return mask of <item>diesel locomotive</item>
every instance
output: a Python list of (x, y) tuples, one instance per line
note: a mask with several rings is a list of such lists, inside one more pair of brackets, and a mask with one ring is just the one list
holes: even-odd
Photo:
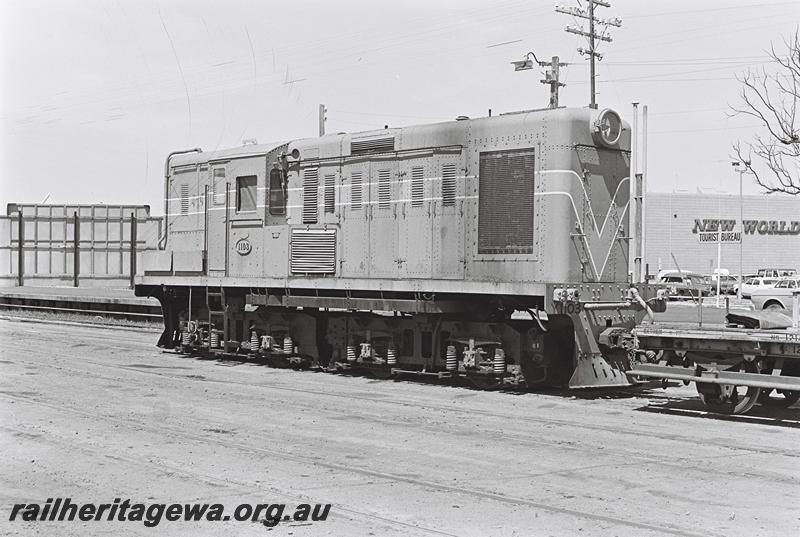
[(158, 345), (185, 351), (241, 355), (279, 365), (318, 366), (331, 370), (363, 370), (379, 376), (414, 374), (460, 379), (484, 386), (506, 383), (534, 386), (622, 386), (630, 383), (624, 372), (629, 349), (616, 343), (649, 310), (664, 306), (653, 287), (629, 284), (630, 127), (611, 109), (557, 108), (354, 133), (343, 133), (209, 152), (193, 149), (171, 153), (165, 163), (165, 230), (157, 251), (144, 258), (144, 273), (136, 281), (136, 295), (158, 297), (166, 326)]

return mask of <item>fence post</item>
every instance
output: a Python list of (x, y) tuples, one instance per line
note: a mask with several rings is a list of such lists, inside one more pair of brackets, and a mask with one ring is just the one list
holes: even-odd
[(80, 262), (79, 240), (80, 242), (79, 220), (77, 210), (73, 215), (73, 225), (74, 229), (73, 238), (73, 248), (74, 252), (73, 261), (73, 286), (78, 288), (79, 284)]
[(137, 239), (137, 221), (135, 212), (131, 212), (131, 219), (130, 242), (130, 288), (134, 289), (134, 279), (136, 274), (137, 266), (136, 253), (137, 249), (136, 245)]
[(24, 282), (24, 232), (23, 213), (21, 207), (18, 211), (18, 282), (18, 286), (23, 286)]

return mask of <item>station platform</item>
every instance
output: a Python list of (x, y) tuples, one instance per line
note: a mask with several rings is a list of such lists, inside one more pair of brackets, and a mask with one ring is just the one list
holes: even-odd
[(155, 298), (139, 297), (134, 296), (134, 290), (123, 288), (40, 287), (28, 286), (0, 288), (0, 301), (11, 300), (17, 301), (22, 300), (30, 300), (66, 303), (86, 303), (125, 306), (154, 307), (160, 307), (159, 302)]

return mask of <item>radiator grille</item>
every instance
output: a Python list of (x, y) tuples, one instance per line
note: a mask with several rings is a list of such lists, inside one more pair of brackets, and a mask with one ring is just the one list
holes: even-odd
[(456, 168), (454, 164), (448, 164), (443, 166), (442, 177), (442, 200), (443, 206), (454, 206), (456, 199)]
[(534, 151), (530, 149), (523, 150), (487, 152), (480, 154), (478, 254), (528, 254), (533, 252)]
[(302, 222), (305, 224), (312, 224), (317, 223), (318, 185), (318, 169), (314, 168), (304, 170), (303, 195), (303, 209)]
[(423, 205), (424, 197), (424, 171), (423, 167), (414, 167), (411, 171), (411, 201), (412, 206), (418, 207)]
[(313, 230), (293, 229), (291, 233), (291, 272), (297, 274), (335, 274), (336, 256), (336, 230)]
[(351, 140), (351, 154), (365, 153), (370, 152), (389, 152), (394, 151), (395, 138), (391, 136), (389, 137), (385, 137), (365, 139), (355, 140)]
[(324, 175), (324, 213), (334, 213), (335, 209), (335, 174)]
[(361, 210), (362, 206), (362, 172), (353, 172), (351, 178), (351, 189), (350, 193), (351, 197), (350, 202), (352, 210)]
[(391, 206), (391, 195), (390, 170), (380, 170), (378, 173), (378, 205), (379, 209), (389, 209)]

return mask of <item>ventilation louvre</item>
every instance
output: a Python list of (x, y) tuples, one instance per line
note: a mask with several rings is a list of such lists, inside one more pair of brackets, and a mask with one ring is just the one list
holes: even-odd
[(186, 184), (182, 184), (180, 187), (180, 209), (181, 215), (188, 215), (189, 211), (189, 186)]
[(378, 173), (378, 205), (379, 209), (391, 209), (391, 189), (390, 170), (380, 170)]
[(411, 171), (411, 205), (414, 207), (419, 207), (423, 205), (424, 197), (424, 171), (423, 167), (414, 167)]
[(335, 174), (329, 174), (324, 176), (324, 213), (335, 213)]
[(304, 170), (303, 195), (303, 205), (302, 222), (305, 224), (313, 224), (317, 223), (318, 217), (318, 168), (313, 168)]
[(225, 179), (226, 177), (224, 168), (214, 168), (213, 173), (212, 187), (213, 195), (213, 201), (215, 205), (222, 205), (225, 201), (225, 194), (226, 186)]
[(336, 230), (313, 230), (293, 229), (291, 233), (291, 272), (295, 274), (335, 274), (336, 262)]
[(395, 140), (394, 136), (385, 137), (353, 140), (351, 142), (351, 154), (367, 153), (372, 152), (391, 152), (395, 150)]
[(442, 202), (443, 206), (454, 206), (456, 199), (456, 166), (453, 164), (448, 164), (443, 166), (442, 171)]
[(362, 172), (353, 172), (351, 178), (351, 210), (361, 210), (362, 206)]

